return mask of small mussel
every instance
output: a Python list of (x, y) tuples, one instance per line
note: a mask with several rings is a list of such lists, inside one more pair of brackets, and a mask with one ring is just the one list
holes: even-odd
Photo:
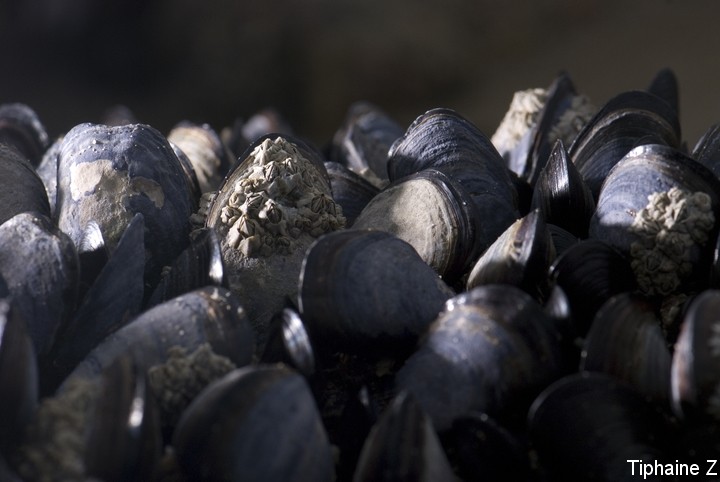
[(299, 281), (299, 306), (311, 337), (320, 341), (321, 347), (332, 351), (341, 347), (357, 351), (368, 347), (372, 351), (395, 350), (400, 346), (413, 345), (441, 310), (445, 301), (453, 295), (452, 291), (419, 256), (412, 246), (391, 234), (382, 231), (353, 229), (339, 231), (325, 235), (311, 246), (303, 263)]
[(367, 204), (380, 190), (364, 178), (359, 174), (351, 170), (344, 165), (337, 162), (324, 162), (330, 181), (333, 198), (342, 208), (343, 215), (346, 219), (346, 226), (351, 227), (358, 216)]
[(58, 196), (55, 216), (60, 229), (69, 235), (74, 242), (78, 243), (87, 224), (93, 221), (99, 225), (109, 248), (114, 249), (120, 237), (135, 214), (140, 212), (144, 217), (146, 230), (145, 237), (147, 252), (145, 277), (148, 285), (153, 286), (157, 283), (162, 267), (170, 263), (187, 246), (193, 203), (186, 178), (179, 161), (165, 137), (152, 127), (142, 124), (124, 125), (115, 127), (93, 124), (79, 124), (64, 136), (58, 156)]
[(396, 375), (396, 389), (409, 391), (431, 418), (438, 431), (447, 430), (457, 418), (473, 411), (480, 411), (509, 423), (517, 425), (538, 392), (561, 375), (563, 371), (558, 335), (552, 321), (539, 304), (523, 291), (510, 285), (484, 285), (449, 299), (444, 310), (432, 324), (415, 351)]
[(357, 229), (375, 229), (389, 232), (413, 246), (423, 260), (429, 265), (449, 284), (454, 284), (468, 269), (472, 260), (479, 255), (477, 237), (481, 228), (479, 218), (472, 200), (462, 187), (442, 172), (434, 169), (426, 169), (395, 181), (369, 201), (352, 226)]
[(174, 433), (172, 444), (183, 474), (192, 480), (215, 481), (239, 480), (250, 481), (332, 481), (335, 477), (332, 451), (312, 394), (304, 378), (283, 365), (254, 365), (235, 370), (209, 385), (193, 401), (183, 414)]
[(453, 481), (457, 480), (429, 418), (408, 393), (399, 393), (386, 409), (371, 430), (363, 446), (353, 478), (354, 482), (374, 481), (393, 482), (415, 481), (419, 482), (442, 481)]

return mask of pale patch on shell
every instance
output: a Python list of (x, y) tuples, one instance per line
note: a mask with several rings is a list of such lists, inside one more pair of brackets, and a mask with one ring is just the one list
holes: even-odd
[(595, 114), (597, 109), (591, 103), (588, 97), (581, 95), (575, 95), (572, 99), (570, 108), (566, 109), (557, 121), (552, 127), (549, 136), (549, 142), (552, 146), (559, 138), (565, 146), (570, 146), (577, 135), (582, 129), (592, 118)]
[(304, 233), (314, 237), (342, 228), (346, 225), (341, 208), (332, 198), (328, 184), (310, 161), (306, 159), (292, 143), (278, 136), (275, 140), (266, 139), (251, 152), (250, 161), (234, 184), (228, 188), (232, 190), (226, 205), (221, 208), (220, 221), (227, 229), (226, 244), (239, 251), (246, 257), (266, 257), (276, 253), (289, 254), (299, 245), (296, 240)]
[(533, 127), (537, 121), (540, 113), (547, 99), (547, 89), (535, 88), (515, 92), (509, 108), (500, 124), (490, 140), (500, 153), (512, 151), (516, 147), (527, 131)]
[(650, 295), (658, 294), (665, 295), (674, 292), (691, 272), (693, 267), (690, 258), (691, 248), (697, 245), (702, 246), (706, 243), (715, 221), (712, 210), (710, 196), (703, 192), (691, 193), (673, 186), (668, 192), (656, 192), (648, 196), (648, 205), (637, 213), (630, 228), (631, 232), (638, 235), (638, 240), (631, 244), (630, 254), (632, 258), (631, 265), (642, 291)]

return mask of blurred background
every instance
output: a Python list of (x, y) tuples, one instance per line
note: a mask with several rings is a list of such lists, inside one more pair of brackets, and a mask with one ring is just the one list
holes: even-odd
[(377, 104), (404, 126), (429, 108), (453, 107), (491, 136), (517, 90), (548, 86), (561, 70), (568, 71), (577, 88), (599, 106), (622, 91), (646, 87), (657, 71), (666, 66), (675, 70), (680, 86), (681, 123), (685, 140), (692, 146), (706, 129), (720, 120), (720, 3), (716, 0), (567, 0), (522, 1), (458, 0), (428, 1), (352, 0), (129, 0), (113, 2), (90, 0), (0, 0), (0, 51), (4, 65), (0, 72), (0, 102), (23, 102), (35, 109), (52, 137), (62, 134), (80, 122), (99, 122), (108, 108), (119, 103), (130, 108), (138, 119), (167, 133), (180, 120), (210, 123), (217, 131), (266, 107), (276, 108), (288, 121), (296, 133), (322, 146), (340, 125), (350, 104), (359, 99)]

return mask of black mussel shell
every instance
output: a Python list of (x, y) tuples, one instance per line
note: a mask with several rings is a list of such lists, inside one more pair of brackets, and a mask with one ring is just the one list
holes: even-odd
[(309, 378), (314, 375), (316, 368), (315, 355), (312, 344), (303, 320), (295, 308), (291, 307), (286, 307), (276, 315), (271, 322), (271, 330), (268, 341), (260, 361), (264, 363), (283, 363)]
[(342, 164), (335, 162), (325, 162), (325, 166), (329, 176), (333, 198), (342, 208), (343, 215), (346, 219), (346, 226), (351, 227), (358, 216), (371, 199), (379, 192), (378, 188), (365, 179), (359, 174), (349, 169)]
[(299, 279), (299, 308), (312, 339), (319, 341), (318, 349), (333, 351), (341, 347), (355, 351), (360, 350), (381, 351), (415, 343), (418, 336), (424, 332), (440, 311), (452, 292), (408, 243), (386, 232), (371, 230), (341, 230), (326, 235), (318, 239), (307, 252)]
[(442, 172), (435, 169), (426, 169), (393, 182), (370, 200), (356, 220), (353, 227), (357, 229), (375, 229), (388, 232), (412, 245), (422, 259), (438, 273), (448, 284), (453, 285), (469, 268), (472, 262), (479, 254), (478, 235), (482, 228), (472, 200), (460, 185)]
[(720, 177), (720, 122), (709, 127), (696, 144), (692, 152), (691, 157), (709, 169), (716, 177)]
[(44, 126), (35, 111), (30, 107), (21, 103), (0, 104), (0, 142), (16, 147), (22, 154), (34, 166), (38, 165), (50, 144), (48, 135)]
[(673, 70), (669, 68), (663, 68), (657, 72), (648, 86), (647, 91), (662, 99), (670, 105), (676, 112), (680, 113), (679, 104), (679, 87), (677, 78)]
[(669, 407), (671, 354), (664, 339), (660, 324), (652, 304), (636, 295), (624, 293), (610, 298), (598, 311), (586, 337), (582, 354), (580, 370), (606, 373), (626, 382), (636, 388), (642, 395), (652, 398), (660, 404)]
[(282, 365), (255, 365), (235, 370), (209, 385), (187, 408), (176, 427), (172, 444), (183, 473), (195, 480), (217, 481), (234, 480), (257, 481), (281, 480), (286, 481), (332, 481), (335, 477), (332, 452), (311, 392), (303, 377)]
[(456, 479), (446, 455), (429, 418), (409, 394), (403, 392), (397, 395), (390, 405), (385, 410), (371, 430), (362, 449), (353, 478), (353, 482), (374, 481), (394, 482), (407, 481), (452, 481)]
[(171, 146), (180, 163), (187, 182), (189, 191), (193, 204), (194, 209), (198, 208), (202, 193), (196, 172), (188, 156), (178, 146), (171, 142)]
[(57, 174), (58, 158), (62, 137), (60, 137), (48, 147), (39, 163), (35, 169), (36, 173), (45, 187), (46, 192), (50, 208), (51, 217), (54, 218), (56, 208), (57, 196)]
[[(294, 136), (293, 129), (287, 119), (276, 108), (268, 107), (260, 110), (254, 114), (246, 121), (239, 125), (242, 141), (238, 140), (231, 145), (235, 146), (234, 151), (239, 157), (248, 145), (256, 143), (258, 139), (271, 133), (292, 136)], [(244, 144), (243, 149), (238, 148)]]
[(595, 203), (590, 191), (574, 165), (569, 158), (562, 142), (558, 140), (551, 152), (547, 163), (540, 173), (534, 188), (531, 205), (531, 209), (539, 209), (546, 222), (560, 226), (580, 238), (587, 237), (587, 232), (590, 220), (595, 209)]
[(472, 198), (480, 218), (481, 231), (478, 235), (480, 250), (486, 249), (519, 215), (517, 194), (504, 161), (487, 136), (469, 121), (451, 109), (438, 108), (431, 110), (420, 116), (410, 125), (404, 135), (393, 144), (389, 152), (388, 171), (390, 180), (394, 181), (415, 172), (431, 168), (442, 172), (459, 184)]
[[(548, 480), (569, 481), (609, 481), (632, 480), (630, 460), (658, 461), (663, 462), (670, 432), (665, 416), (628, 385), (607, 375), (596, 373), (584, 373), (567, 376), (550, 385), (537, 397), (529, 411), (529, 430), (532, 446), (537, 453), (540, 466), (547, 472)], [(635, 475), (639, 477), (639, 468), (635, 464)], [(646, 480), (661, 480), (651, 477)]]
[(677, 111), (661, 98), (644, 91), (630, 91), (622, 93), (608, 101), (605, 105), (589, 122), (578, 135), (568, 150), (570, 157), (596, 199), (599, 195), (600, 187), (610, 171), (628, 152), (638, 145), (659, 140), (671, 147), (680, 147), (681, 135)]
[(33, 167), (24, 155), (13, 146), (0, 143), (0, 225), (17, 214), (25, 212), (34, 212), (50, 218), (51, 212), (47, 192), (43, 183)]
[(102, 386), (97, 400), (87, 421), (88, 429), (84, 455), (85, 475), (109, 482), (120, 482), (134, 480), (151, 480), (155, 465), (161, 454), (161, 440), (159, 412), (144, 371), (139, 368), (130, 356), (122, 356), (106, 368), (102, 376)]

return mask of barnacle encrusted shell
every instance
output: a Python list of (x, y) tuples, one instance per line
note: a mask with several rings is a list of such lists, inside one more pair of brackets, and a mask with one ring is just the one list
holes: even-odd
[(304, 143), (291, 137), (274, 134), (259, 138), (239, 159), (239, 163), (225, 179), (216, 196), (205, 196), (201, 203), (200, 212), (194, 221), (205, 215), (205, 227), (214, 228), (219, 235), (230, 288), (241, 300), (254, 327), (259, 350), (264, 345), (270, 320), (273, 314), (282, 309), (286, 297), (295, 295), (301, 266), (306, 250), (318, 236), (345, 227), (345, 220), (340, 206), (333, 200), (329, 182), (320, 154)]
[(630, 229), (638, 236), (638, 240), (631, 244), (632, 267), (641, 288), (645, 293), (666, 295), (676, 290), (683, 279), (692, 272), (691, 247), (697, 245), (704, 246), (715, 223), (710, 196), (703, 192), (688, 192), (673, 186), (669, 191), (654, 193), (648, 196), (648, 205), (637, 213)]

